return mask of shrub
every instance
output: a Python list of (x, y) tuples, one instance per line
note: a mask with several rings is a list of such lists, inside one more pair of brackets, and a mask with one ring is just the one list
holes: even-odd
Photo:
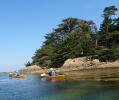
[(114, 61), (115, 60), (115, 56), (112, 50), (113, 49), (109, 49), (106, 48), (99, 50), (98, 56), (100, 61), (104, 62), (109, 61)]

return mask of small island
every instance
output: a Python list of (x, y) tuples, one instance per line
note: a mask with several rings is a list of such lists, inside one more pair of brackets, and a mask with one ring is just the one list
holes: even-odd
[[(91, 20), (89, 21), (83, 19), (75, 18), (70, 17), (62, 20), (63, 21), (59, 24), (58, 24), (56, 28), (53, 28), (52, 32), (46, 34), (45, 39), (45, 40), (42, 46), (37, 50), (32, 58), (32, 62), (28, 62), (26, 65), (28, 69), (23, 69), (22, 72), (31, 72), (38, 73), (47, 72), (49, 68), (56, 68), (58, 72), (62, 72), (68, 76), (72, 77), (76, 78), (75, 77), (87, 79), (105, 79), (109, 78), (113, 79), (114, 78), (119, 78), (115, 76), (117, 75), (118, 77), (119, 63), (119, 17), (115, 17), (118, 10), (113, 4), (112, 6), (105, 7), (105, 8), (102, 13), (103, 20), (102, 23), (98, 29), (95, 23), (95, 22)], [(38, 67), (33, 67), (33, 66), (37, 66)]]

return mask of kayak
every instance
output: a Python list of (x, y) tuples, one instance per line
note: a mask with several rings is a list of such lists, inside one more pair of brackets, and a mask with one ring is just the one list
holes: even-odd
[(65, 75), (58, 75), (54, 76), (46, 76), (50, 79), (54, 78), (59, 79), (64, 79), (65, 77)]
[(19, 75), (21, 76), (12, 76), (12, 78), (25, 78), (25, 76), (23, 75)]

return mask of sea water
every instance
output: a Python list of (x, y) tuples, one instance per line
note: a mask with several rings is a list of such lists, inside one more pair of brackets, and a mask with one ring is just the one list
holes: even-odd
[(0, 73), (0, 100), (119, 100), (119, 81), (108, 81), (90, 80), (67, 80), (69, 79), (63, 80), (47, 80), (44, 78), (41, 79), (39, 75), (37, 74), (28, 74), (26, 79), (18, 79), (10, 78), (8, 77), (8, 73)]

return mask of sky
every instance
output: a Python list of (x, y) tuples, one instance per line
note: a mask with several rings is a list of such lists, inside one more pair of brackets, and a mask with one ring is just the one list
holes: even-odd
[(104, 8), (111, 5), (116, 5), (119, 9), (119, 1), (117, 0), (0, 0), (0, 72), (7, 71), (11, 71), (23, 68), (25, 63), (32, 60), (31, 58), (34, 54), (36, 50), (42, 46), (43, 42), (45, 39), (44, 37), (46, 33), (50, 33), (54, 27), (55, 28), (64, 18), (73, 17), (88, 20), (93, 20), (96, 24), (98, 28), (100, 24), (102, 21), (102, 17), (101, 17)]

